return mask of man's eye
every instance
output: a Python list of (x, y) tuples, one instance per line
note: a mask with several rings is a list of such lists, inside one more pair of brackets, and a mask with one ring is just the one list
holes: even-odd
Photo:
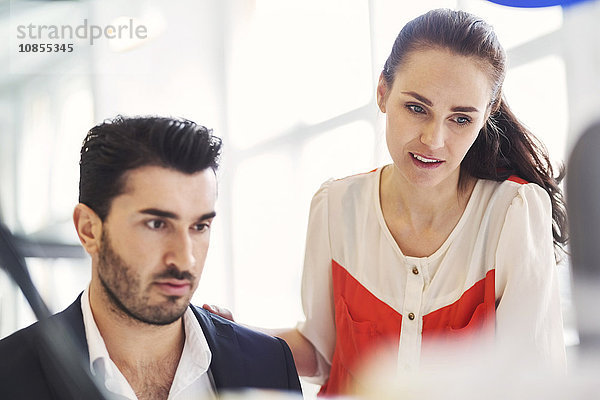
[(424, 108), (418, 105), (412, 104), (410, 104), (406, 106), (409, 110), (415, 113), (420, 114), (425, 112)]
[(199, 231), (201, 232), (206, 230), (210, 228), (210, 225), (205, 223), (201, 223), (193, 226), (194, 230)]
[(164, 227), (165, 225), (164, 221), (160, 220), (151, 220), (147, 222), (146, 221), (146, 225), (150, 228), (153, 229), (160, 229)]

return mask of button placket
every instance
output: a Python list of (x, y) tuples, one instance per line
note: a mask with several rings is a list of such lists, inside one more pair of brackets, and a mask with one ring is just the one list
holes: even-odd
[(423, 277), (419, 273), (419, 267), (415, 265), (410, 266), (411, 273), (407, 277), (407, 289), (404, 307), (404, 313), (408, 318), (409, 320), (413, 321), (420, 312), (422, 300), (424, 285)]
[(421, 327), (420, 316), (424, 285), (423, 275), (419, 273), (419, 265), (408, 265), (407, 268), (405, 293), (402, 316), (403, 314), (399, 345), (398, 360), (398, 366), (400, 370), (410, 370), (418, 367), (420, 357)]

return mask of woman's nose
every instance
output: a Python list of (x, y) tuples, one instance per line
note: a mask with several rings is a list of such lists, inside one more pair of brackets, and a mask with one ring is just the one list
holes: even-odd
[(421, 133), (420, 140), (423, 144), (432, 149), (442, 148), (444, 144), (444, 136), (443, 123), (435, 121), (431, 121), (423, 127), (423, 129)]

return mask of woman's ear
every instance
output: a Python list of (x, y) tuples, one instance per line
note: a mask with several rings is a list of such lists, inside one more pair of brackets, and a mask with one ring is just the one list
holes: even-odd
[(102, 234), (102, 222), (99, 216), (90, 208), (84, 204), (80, 203), (74, 208), (73, 218), (74, 224), (79, 238), (82, 245), (86, 251), (91, 256), (97, 253), (100, 247), (100, 243)]
[(379, 79), (377, 87), (377, 103), (380, 110), (384, 113), (386, 112), (385, 104), (387, 96), (387, 84), (383, 75), (383, 73), (381, 73)]

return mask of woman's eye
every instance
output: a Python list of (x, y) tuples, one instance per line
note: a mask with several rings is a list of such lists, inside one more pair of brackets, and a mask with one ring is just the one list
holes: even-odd
[(406, 106), (408, 107), (407, 108), (411, 110), (412, 112), (417, 113), (423, 113), (425, 112), (424, 108), (418, 105), (410, 104)]
[(461, 125), (466, 125), (470, 123), (472, 121), (469, 118), (461, 116), (460, 116), (455, 119), (458, 124)]
[(160, 229), (164, 227), (165, 225), (164, 221), (160, 220), (151, 220), (147, 222), (146, 221), (146, 226), (147, 226), (152, 229)]

